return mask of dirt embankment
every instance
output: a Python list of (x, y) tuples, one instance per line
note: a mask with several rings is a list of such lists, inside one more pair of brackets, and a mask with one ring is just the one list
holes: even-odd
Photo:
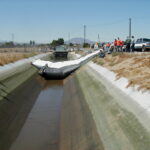
[(142, 90), (140, 89), (150, 90), (150, 54), (145, 53), (139, 54), (120, 53), (119, 53), (114, 53), (110, 55), (107, 55), (104, 59), (98, 57), (93, 59), (94, 62), (107, 68), (112, 71), (116, 73), (116, 79), (119, 79), (120, 77), (124, 77), (128, 79), (129, 81), (129, 85), (128, 83), (127, 87), (132, 86), (138, 85), (140, 87), (137, 89)]

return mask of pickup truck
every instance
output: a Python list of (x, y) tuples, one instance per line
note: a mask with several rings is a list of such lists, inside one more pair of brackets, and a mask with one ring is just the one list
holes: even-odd
[(142, 50), (142, 52), (146, 51), (146, 50), (150, 49), (150, 39), (144, 38), (139, 38), (141, 39), (137, 39), (136, 43), (135, 41), (134, 49), (137, 50)]
[(68, 54), (68, 51), (66, 47), (67, 46), (61, 45), (60, 46), (56, 46), (53, 54), (54, 54), (55, 58), (59, 57), (62, 58), (67, 58)]

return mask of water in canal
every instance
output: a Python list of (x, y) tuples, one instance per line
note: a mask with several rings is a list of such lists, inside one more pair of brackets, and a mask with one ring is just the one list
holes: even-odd
[(57, 150), (59, 145), (59, 132), (60, 110), (63, 92), (63, 80), (46, 80), (39, 76), (34, 76), (12, 94), (9, 97), (10, 101), (6, 101), (0, 104), (0, 115), (1, 119), (0, 124), (0, 149), (5, 150), (48, 150), (52, 149), (53, 150)]

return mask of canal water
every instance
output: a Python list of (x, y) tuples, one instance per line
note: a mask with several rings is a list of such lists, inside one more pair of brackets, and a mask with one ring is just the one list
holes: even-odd
[(8, 97), (9, 101), (5, 100), (0, 106), (1, 107), (0, 116), (0, 134), (0, 149), (5, 150), (58, 150), (59, 144), (59, 130), (60, 112), (63, 93), (63, 80), (46, 80), (39, 76), (35, 75), (35, 76), (31, 78), (28, 82), (23, 85), (12, 94)]
[[(37, 74), (35, 74), (27, 81), (18, 88), (6, 98), (0, 102), (0, 150), (64, 150), (68, 149), (73, 150), (76, 146), (80, 150), (86, 149), (90, 149), (95, 142), (97, 146), (102, 144), (99, 144), (99, 139), (93, 119), (89, 109), (85, 101), (81, 91), (79, 87), (78, 88), (78, 83), (72, 75), (67, 78), (63, 80), (46, 80)], [(6, 92), (8, 87), (5, 87)]]

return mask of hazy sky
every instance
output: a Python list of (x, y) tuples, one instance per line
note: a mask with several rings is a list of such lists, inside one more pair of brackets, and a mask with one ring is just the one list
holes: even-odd
[(87, 27), (87, 38), (96, 41), (99, 33), (101, 41), (111, 41), (118, 37), (125, 39), (128, 35), (128, 21), (130, 16), (132, 19), (132, 33), (136, 38), (143, 37), (150, 37), (150, 0), (87, 0), (0, 0), (0, 40), (6, 40), (8, 41), (12, 39), (12, 34), (14, 34), (14, 38), (16, 42), (27, 42), (30, 40), (34, 40), (37, 42), (48, 42), (59, 37), (63, 37), (67, 41), (69, 32), (71, 38), (76, 37), (83, 37), (83, 25), (85, 24)]

